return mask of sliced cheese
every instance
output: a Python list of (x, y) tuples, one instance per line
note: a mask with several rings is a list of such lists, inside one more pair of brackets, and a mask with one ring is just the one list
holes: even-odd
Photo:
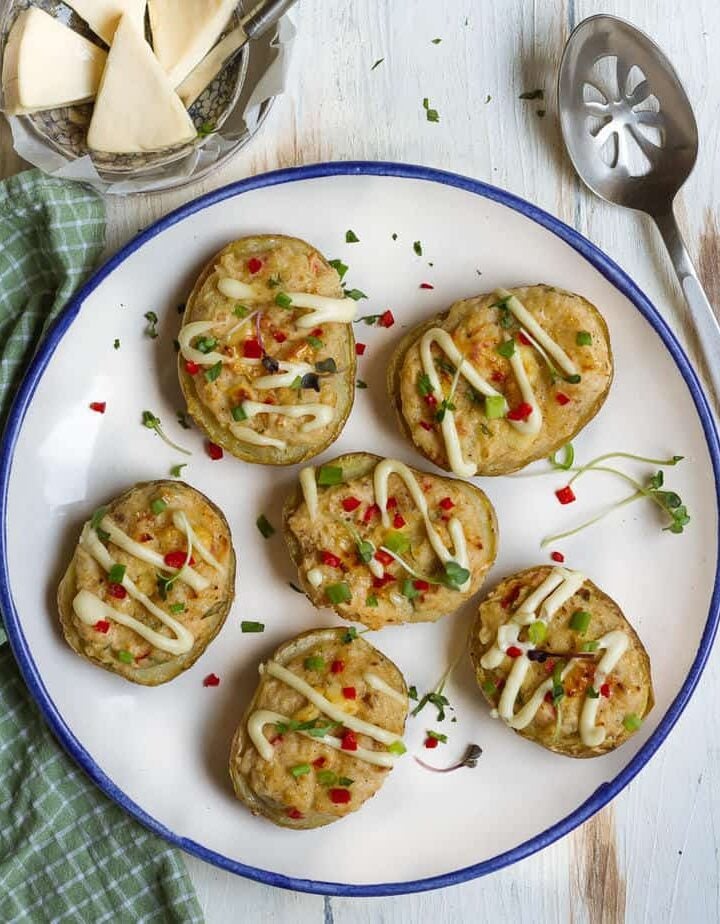
[(14, 22), (6, 43), (2, 76), (5, 110), (9, 115), (41, 111), (84, 102), (94, 98), (101, 79), (107, 56), (104, 51), (67, 27), (39, 8), (32, 7), (23, 11)]
[(228, 23), (237, 5), (237, 0), (148, 0), (148, 4), (154, 51), (174, 87), (178, 86), (204, 57), (213, 46)]
[(140, 33), (144, 35), (144, 25), (147, 0), (65, 0), (101, 39), (110, 45), (121, 16), (126, 15), (130, 17)]
[(116, 31), (98, 93), (88, 134), (88, 145), (91, 150), (116, 153), (131, 153), (160, 150), (193, 140), (197, 134), (193, 123), (148, 44), (128, 16), (123, 16)]

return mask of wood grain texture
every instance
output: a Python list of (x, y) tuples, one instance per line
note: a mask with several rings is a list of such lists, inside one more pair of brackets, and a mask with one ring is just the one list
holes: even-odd
[[(571, 27), (593, 12), (613, 12), (636, 23), (657, 40), (677, 67), (695, 108), (702, 142), (698, 165), (683, 193), (678, 217), (715, 309), (720, 308), (720, 79), (717, 62), (720, 27), (719, 0), (696, 0), (679, 8), (675, 0), (422, 0), (352, 0), (342, 3), (300, 0), (295, 17), (299, 30), (287, 91), (252, 144), (212, 179), (174, 193), (109, 201), (108, 254), (172, 208), (212, 188), (260, 171), (330, 159), (388, 159), (421, 163), (472, 175), (524, 196), (573, 225), (611, 255), (649, 295), (687, 345), (693, 345), (686, 310), (659, 237), (646, 219), (606, 204), (589, 194), (572, 172), (561, 145), (553, 87), (560, 54)], [(485, 879), (435, 893), (389, 899), (350, 900), (293, 894), (249, 882), (187, 858), (209, 924), (242, 920), (324, 924), (417, 924), (421, 922), (572, 922), (576, 924), (667, 922), (715, 922), (720, 920), (719, 844), (720, 834), (720, 666), (716, 657), (702, 678), (698, 692), (656, 758), (613, 803), (580, 830), (524, 862)], [(4, 125), (0, 139), (0, 174), (9, 175), (20, 167)], [(440, 124), (427, 123), (421, 108), (425, 95), (440, 112)], [(521, 91), (540, 87), (547, 92), (543, 104), (518, 100)], [(539, 781), (536, 793), (517, 793), (512, 810), (522, 811), (523, 799), (541, 798), (546, 781)]]

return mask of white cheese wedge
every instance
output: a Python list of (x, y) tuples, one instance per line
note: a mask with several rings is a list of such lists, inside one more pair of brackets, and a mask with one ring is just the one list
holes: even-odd
[(32, 7), (20, 13), (13, 25), (6, 43), (2, 77), (5, 110), (9, 115), (41, 111), (88, 101), (95, 96), (107, 57), (107, 53), (38, 8)]
[(227, 25), (237, 5), (237, 0), (148, 0), (149, 15), (155, 54), (167, 73), (173, 86), (177, 87), (205, 56)]
[(91, 150), (114, 153), (133, 153), (159, 150), (191, 141), (197, 134), (193, 123), (148, 44), (133, 23), (131, 18), (123, 16), (116, 31), (98, 92), (88, 136), (88, 145)]
[(186, 107), (190, 107), (221, 71), (230, 57), (247, 42), (247, 37), (242, 26), (238, 26), (226, 35), (202, 60), (190, 73), (177, 88), (177, 92)]
[(147, 0), (65, 0), (89, 26), (99, 36), (110, 46), (113, 36), (121, 16), (126, 15), (130, 17), (140, 33), (144, 35), (144, 23)]

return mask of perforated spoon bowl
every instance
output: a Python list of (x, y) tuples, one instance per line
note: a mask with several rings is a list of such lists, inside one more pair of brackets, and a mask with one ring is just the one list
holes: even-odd
[(558, 77), (558, 94), (561, 128), (567, 150), (578, 175), (595, 194), (612, 203), (647, 213), (654, 220), (665, 243), (674, 266), (691, 315), (716, 400), (720, 399), (720, 325), (700, 282), (680, 232), (674, 213), (674, 199), (695, 166), (698, 150), (698, 131), (691, 104), (669, 59), (648, 36), (627, 22), (603, 13), (584, 20), (571, 33), (562, 58)]

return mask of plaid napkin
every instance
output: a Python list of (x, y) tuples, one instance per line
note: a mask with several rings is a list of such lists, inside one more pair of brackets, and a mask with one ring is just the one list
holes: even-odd
[[(0, 922), (77, 922), (81, 924), (137, 924), (141, 922), (202, 922), (203, 918), (180, 853), (137, 824), (95, 788), (59, 747), (44, 723), (21, 678), (0, 625)], [(29, 171), (0, 184), (0, 423), (4, 418), (23, 371), (55, 315), (95, 265), (104, 245), (105, 216), (103, 199), (85, 186), (46, 177), (38, 171)]]

